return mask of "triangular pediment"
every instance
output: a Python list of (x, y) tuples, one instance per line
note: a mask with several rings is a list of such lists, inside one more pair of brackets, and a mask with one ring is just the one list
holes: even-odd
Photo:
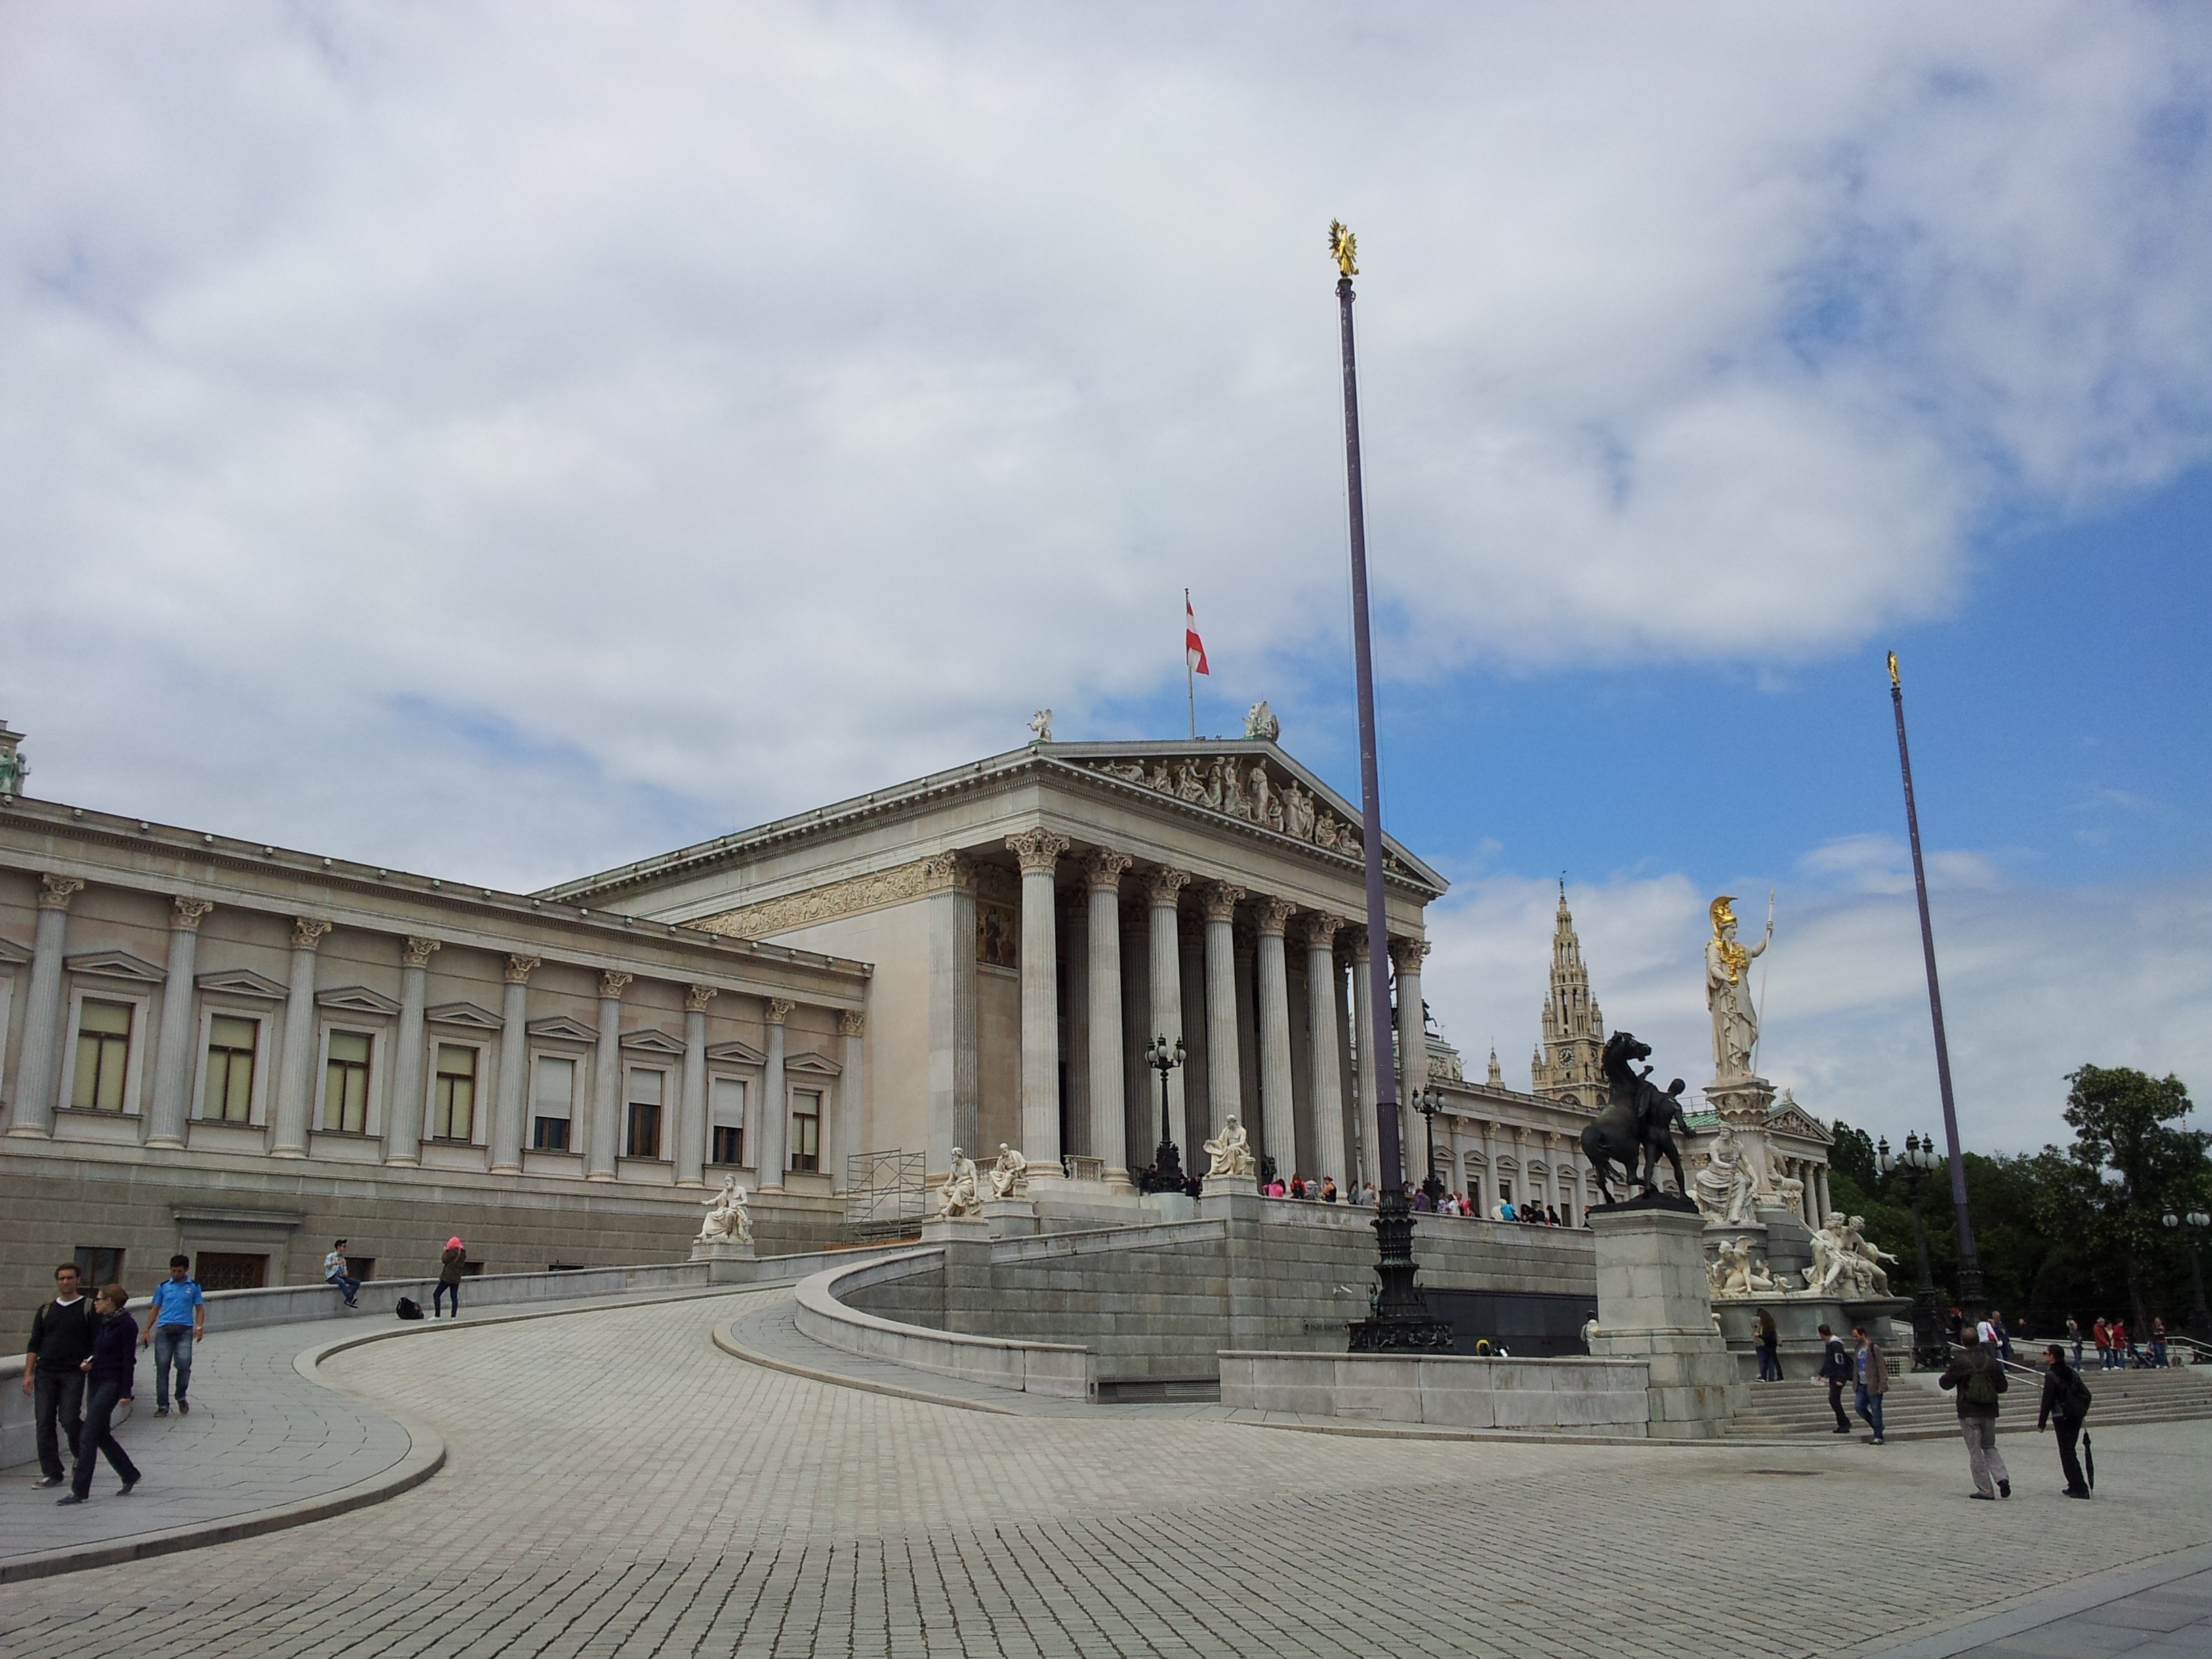
[(1771, 1133), (1786, 1133), (1824, 1145), (1832, 1144), (1832, 1136), (1826, 1128), (1794, 1105), (1770, 1112), (1765, 1126)]
[(246, 969), (232, 969), (211, 971), (196, 975), (195, 983), (200, 991), (266, 1000), (283, 1000), (288, 994), (286, 986), (268, 977)]
[(114, 950), (87, 953), (65, 958), (65, 965), (71, 974), (117, 979), (157, 986), (166, 979), (165, 971), (159, 966), (125, 951)]
[(526, 1029), (532, 1037), (590, 1043), (596, 1041), (596, 1030), (573, 1018), (564, 1016), (548, 1018), (529, 1022)]
[(498, 1016), (478, 1006), (465, 1001), (458, 1001), (438, 1006), (426, 1011), (425, 1018), (430, 1023), (494, 1032), (502, 1030), (502, 1023)]
[(832, 1077), (842, 1075), (842, 1066), (822, 1054), (811, 1051), (786, 1057), (787, 1074), (814, 1075)]
[(396, 1000), (368, 988), (356, 985), (320, 991), (316, 995), (315, 1001), (319, 1007), (349, 1012), (390, 1017), (399, 1012), (399, 1005)]
[(32, 959), (30, 947), (17, 945), (4, 939), (0, 939), (0, 967), (10, 967), (27, 963)]
[(625, 1053), (641, 1053), (669, 1057), (681, 1057), (684, 1051), (682, 1042), (665, 1033), (651, 1030), (644, 1030), (625, 1035), (620, 1038), (620, 1047)]
[(708, 1046), (706, 1053), (708, 1060), (723, 1063), (762, 1066), (765, 1064), (765, 1054), (738, 1040)]

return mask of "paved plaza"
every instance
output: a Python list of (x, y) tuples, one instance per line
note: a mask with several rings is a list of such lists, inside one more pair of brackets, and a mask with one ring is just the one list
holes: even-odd
[[(2064, 1503), (2047, 1440), (2007, 1437), (2019, 1496), (2007, 1504), (1972, 1504), (1956, 1444), (1653, 1447), (1366, 1438), (1257, 1426), (1188, 1406), (1012, 1416), (854, 1389), (747, 1363), (716, 1344), (735, 1327), (775, 1343), (779, 1289), (620, 1306), (417, 1334), (346, 1350), (322, 1367), (375, 1421), (386, 1412), (431, 1426), (446, 1444), (445, 1467), (412, 1490), (335, 1518), (158, 1559), (0, 1587), (0, 1655), (782, 1655), (1872, 1654), (2192, 1653), (2212, 1651), (2212, 1423), (2112, 1429), (2099, 1436), (2100, 1501)], [(185, 1440), (247, 1403), (211, 1365), (193, 1418), (131, 1426), (150, 1501), (222, 1461)], [(54, 1513), (14, 1472), (0, 1522)], [(332, 1333), (298, 1327), (237, 1336), (295, 1353)]]

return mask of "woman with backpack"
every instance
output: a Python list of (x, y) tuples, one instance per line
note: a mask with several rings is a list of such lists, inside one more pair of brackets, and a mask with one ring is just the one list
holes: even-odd
[(2053, 1344), (2046, 1350), (2048, 1364), (2042, 1390), (2038, 1424), (2039, 1432), (2055, 1422), (2062, 1469), (2068, 1483), (2063, 1496), (2087, 1499), (2092, 1496), (2075, 1450), (2092, 1396), (2078, 1370), (2068, 1364), (2060, 1346)]

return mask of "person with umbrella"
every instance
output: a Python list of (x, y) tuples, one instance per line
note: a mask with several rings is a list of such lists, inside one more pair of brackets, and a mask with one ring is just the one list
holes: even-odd
[(2075, 1449), (2077, 1439), (2081, 1439), (2085, 1451), (2089, 1448), (2081, 1433), (2092, 1396), (2078, 1370), (2068, 1363), (2062, 1346), (2053, 1343), (2046, 1348), (2047, 1366), (2042, 1390), (2038, 1422), (2039, 1433), (2055, 1422), (2062, 1469), (2068, 1484), (2063, 1495), (2076, 1498), (2090, 1498), (2094, 1485), (2094, 1461), (2087, 1475)]

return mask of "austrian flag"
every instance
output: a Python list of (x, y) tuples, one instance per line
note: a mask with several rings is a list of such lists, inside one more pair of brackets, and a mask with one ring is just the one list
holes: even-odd
[(1186, 590), (1186, 611), (1187, 614), (1186, 646), (1187, 662), (1189, 669), (1196, 674), (1210, 676), (1204, 645), (1195, 626), (1194, 611), (1192, 607), (1188, 590)]

